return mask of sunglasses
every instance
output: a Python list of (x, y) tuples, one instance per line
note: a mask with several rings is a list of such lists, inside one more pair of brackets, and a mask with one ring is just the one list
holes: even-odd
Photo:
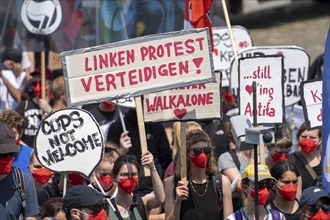
[(203, 152), (206, 154), (210, 154), (212, 150), (212, 148), (210, 147), (205, 147), (201, 148), (196, 148), (192, 149), (193, 153), (197, 155), (201, 154)]
[[(260, 181), (262, 182), (258, 182), (258, 189), (266, 187), (266, 188), (271, 189), (274, 187), (274, 182), (270, 181)], [(253, 181), (252, 184), (254, 185)]]
[(14, 153), (6, 153), (4, 154), (0, 154), (0, 158), (7, 158), (5, 157), (9, 156), (13, 157), (14, 155)]
[(322, 204), (324, 205), (319, 206), (321, 205), (314, 205), (308, 206), (308, 208), (309, 212), (313, 214), (317, 212), (322, 208), (323, 211), (329, 213), (330, 213), (330, 205)]

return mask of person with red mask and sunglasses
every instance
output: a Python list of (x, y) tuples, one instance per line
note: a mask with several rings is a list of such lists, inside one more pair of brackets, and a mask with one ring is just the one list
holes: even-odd
[(64, 197), (63, 205), (63, 209), (66, 215), (66, 220), (107, 220), (108, 218), (107, 214), (104, 208), (105, 204), (105, 200), (106, 196), (103, 194), (85, 185), (77, 185), (79, 186), (74, 186), (68, 190)]
[(18, 105), (15, 110), (25, 119), (27, 125), (25, 129), (21, 139), (26, 145), (30, 147), (34, 147), (34, 141), (38, 127), (43, 117), (44, 113), (49, 113), (52, 109), (49, 104), (50, 98), (51, 82), (53, 79), (53, 74), (50, 70), (46, 69), (45, 95), (45, 99), (41, 98), (41, 69), (37, 69), (31, 73), (32, 78), (29, 80), (29, 85), (33, 87), (34, 95), (32, 99), (21, 101)]
[(299, 206), (299, 202), (297, 196), (299, 190), (301, 195), (301, 183), (300, 174), (298, 170), (295, 165), (290, 162), (286, 160), (280, 160), (274, 164), (270, 171), (272, 176), (277, 180), (276, 184), (274, 185), (272, 193), (273, 193), (274, 199), (270, 204), (272, 209), (277, 209), (285, 215), (286, 220), (292, 220), (301, 219), (302, 210)]
[(126, 219), (126, 220), (133, 219), (148, 219), (151, 210), (158, 207), (164, 203), (165, 199), (165, 194), (163, 185), (157, 170), (155, 167), (154, 162), (153, 156), (148, 150), (142, 154), (141, 162), (142, 166), (143, 166), (150, 170), (153, 187), (153, 191), (152, 192), (141, 197), (132, 191), (138, 186), (140, 172), (140, 168), (134, 156), (128, 154), (123, 156), (118, 157), (114, 164), (112, 172), (113, 178), (115, 176), (118, 187), (118, 191), (116, 196), (111, 200), (112, 208), (109, 208), (109, 219), (119, 220)]
[(310, 186), (312, 187), (309, 187), (304, 190), (300, 199), (300, 207), (302, 208), (303, 212), (302, 220), (329, 220), (330, 218), (330, 194), (321, 188), (314, 186)]
[(302, 183), (302, 190), (303, 190), (310, 186), (317, 185), (322, 173), (321, 161), (322, 141), (322, 128), (315, 129), (311, 130), (307, 130), (307, 126), (304, 122), (299, 129), (297, 133), (297, 143), (299, 147), (299, 150), (289, 155), (288, 160), (296, 166), (299, 171), (301, 175)]
[[(217, 172), (218, 170), (216, 160), (214, 154), (214, 147), (208, 135), (203, 131), (198, 128), (187, 133), (186, 138), (186, 155), (187, 177), (187, 186), (181, 180), (181, 164), (178, 160), (174, 163), (175, 175), (172, 187), (172, 193), (166, 194), (166, 209), (171, 210), (170, 212), (165, 211), (166, 219), (184, 220), (185, 219), (200, 220), (204, 219), (213, 220), (223, 219), (233, 212), (231, 191), (230, 184), (230, 180), (225, 176)], [(222, 177), (218, 179), (213, 178), (217, 173)], [(169, 204), (173, 204), (173, 207), (169, 207)], [(180, 158), (180, 154), (175, 158)]]
[(0, 219), (10, 220), (14, 220), (18, 219), (21, 214), (24, 220), (36, 220), (39, 213), (39, 209), (38, 205), (36, 192), (34, 186), (31, 176), (25, 173), (23, 173), (22, 177), (25, 184), (24, 190), (25, 196), (25, 203), (22, 202), (22, 194), (18, 193), (20, 188), (16, 185), (17, 182), (14, 173), (16, 168), (19, 173), (21, 171), (17, 168), (12, 167), (14, 159), (14, 154), (18, 152), (18, 147), (16, 142), (15, 133), (6, 124), (0, 123), (0, 196)]
[(255, 212), (255, 196), (258, 192), (258, 200), (259, 219), (264, 220), (264, 219), (275, 220), (280, 220), (285, 219), (284, 214), (276, 210), (271, 208), (268, 204), (269, 199), (270, 195), (270, 191), (273, 187), (276, 180), (272, 177), (267, 166), (263, 164), (258, 164), (258, 168), (257, 172), (258, 178), (258, 191), (256, 193), (254, 179), (255, 181), (255, 175), (254, 164), (250, 164), (244, 171), (241, 176), (243, 196), (245, 197), (245, 206), (243, 207), (226, 218), (226, 220), (233, 220), (238, 219), (245, 220), (256, 219)]
[(292, 144), (292, 133), (288, 126), (285, 124), (281, 124), (275, 128), (275, 143), (273, 144), (268, 144), (267, 146), (268, 154), (266, 158), (265, 159), (265, 163), (268, 167), (270, 170), (274, 164), (279, 161), (283, 160), (287, 160), (287, 158), (291, 150)]

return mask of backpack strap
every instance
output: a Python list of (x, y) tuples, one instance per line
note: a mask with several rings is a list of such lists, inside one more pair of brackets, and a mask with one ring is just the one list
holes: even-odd
[(212, 177), (213, 182), (215, 191), (218, 198), (218, 202), (220, 207), (221, 213), (220, 211), (221, 215), (221, 219), (222, 218), (223, 212), (223, 200), (222, 202), (223, 198), (222, 185), (222, 175), (220, 171), (217, 171)]
[(144, 204), (141, 198), (141, 197), (136, 196), (135, 200), (134, 198), (136, 205), (133, 209), (136, 208), (142, 219), (148, 219), (146, 215), (145, 208)]
[(241, 165), (237, 155), (236, 152), (236, 150), (228, 150), (228, 152), (231, 156), (232, 157), (235, 164), (238, 169), (239, 171), (240, 169), (240, 165)]
[(273, 220), (280, 220), (281, 218), (280, 212), (276, 209), (272, 209), (271, 211), (272, 217)]
[(242, 220), (243, 219), (242, 216), (242, 212), (240, 208), (238, 211), (234, 212), (235, 218), (237, 220)]
[(294, 153), (297, 158), (303, 163), (306, 169), (311, 176), (314, 180), (318, 178), (317, 174), (316, 173), (313, 169), (309, 164), (307, 160), (303, 157), (300, 151), (297, 151)]
[(15, 186), (14, 184), (13, 189), (18, 191), (18, 193), (20, 196), (22, 203), (23, 210), (25, 207), (26, 209), (26, 200), (25, 187), (25, 183), (22, 170), (19, 169), (15, 167), (13, 167), (14, 174)]

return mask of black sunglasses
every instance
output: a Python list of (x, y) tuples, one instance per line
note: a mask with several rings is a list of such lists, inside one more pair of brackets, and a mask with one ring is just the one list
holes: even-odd
[(274, 182), (272, 181), (260, 181), (262, 182), (258, 182), (258, 187), (259, 189), (265, 187), (269, 189), (272, 189), (274, 186)]
[(330, 205), (322, 204), (324, 205), (319, 206), (321, 205), (312, 205), (308, 206), (308, 208), (309, 212), (313, 214), (317, 212), (322, 208), (323, 211), (329, 213), (330, 211)]
[(206, 154), (210, 154), (212, 150), (212, 148), (210, 147), (204, 147), (202, 148), (196, 148), (192, 149), (193, 153), (197, 155), (201, 154), (202, 152), (202, 151)]
[(4, 154), (0, 154), (0, 158), (6, 158), (8, 156), (12, 156), (13, 158), (14, 154), (15, 153), (6, 153)]

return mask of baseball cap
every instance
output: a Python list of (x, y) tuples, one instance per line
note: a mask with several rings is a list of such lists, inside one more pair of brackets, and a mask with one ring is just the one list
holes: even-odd
[(4, 123), (0, 123), (0, 154), (15, 153), (16, 153), (20, 150), (19, 149), (16, 143), (16, 139), (14, 131), (5, 124)]
[(300, 206), (302, 207), (305, 205), (311, 205), (315, 204), (318, 200), (322, 198), (326, 198), (330, 204), (330, 195), (324, 190), (320, 188), (315, 186), (310, 186), (312, 187), (309, 187), (304, 190), (300, 199)]
[(106, 198), (106, 195), (100, 193), (91, 187), (89, 187), (85, 185), (76, 185), (69, 189), (65, 195), (64, 199), (63, 208), (68, 211), (72, 209), (73, 208), (81, 208), (93, 206), (98, 204)]
[[(45, 78), (52, 81), (53, 79), (53, 73), (50, 69), (46, 68), (45, 69)], [(34, 70), (36, 71), (34, 71), (29, 75), (34, 76), (41, 76), (41, 68), (39, 67)]]
[[(276, 179), (272, 177), (269, 170), (267, 165), (263, 164), (258, 164), (258, 181), (264, 180), (267, 179), (271, 179), (276, 181)], [(247, 178), (252, 181), (254, 182), (255, 175), (254, 170), (254, 164), (251, 164), (247, 166), (247, 167), (243, 172), (241, 176), (241, 179), (243, 179)]]

